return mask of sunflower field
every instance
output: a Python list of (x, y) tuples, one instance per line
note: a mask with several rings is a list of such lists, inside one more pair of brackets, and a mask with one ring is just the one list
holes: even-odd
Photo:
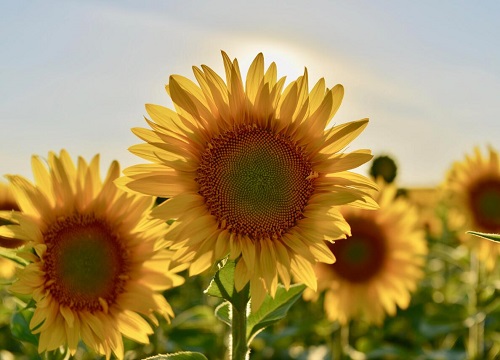
[[(141, 141), (128, 149), (140, 159), (137, 164), (124, 169), (114, 160), (101, 177), (99, 154), (89, 160), (63, 150), (43, 156), (32, 155), (33, 181), (8, 173), (0, 186), (0, 360), (57, 359), (242, 359), (442, 359), (500, 359), (500, 243), (500, 162), (498, 150), (491, 146), (464, 149), (464, 157), (443, 170), (443, 181), (432, 188), (405, 188), (398, 184), (397, 154), (372, 154), (369, 149), (352, 150), (348, 145), (367, 127), (368, 118), (335, 125), (332, 121), (345, 93), (341, 84), (330, 88), (322, 78), (311, 87), (308, 72), (288, 83), (278, 76), (275, 62), (265, 68), (263, 55), (259, 53), (243, 76), (237, 62), (222, 51), (225, 78), (206, 66), (192, 68), (196, 82), (180, 75), (171, 75), (166, 89), (175, 107), (148, 104), (146, 123), (131, 130)], [(356, 168), (367, 163), (370, 171), (362, 175)]]

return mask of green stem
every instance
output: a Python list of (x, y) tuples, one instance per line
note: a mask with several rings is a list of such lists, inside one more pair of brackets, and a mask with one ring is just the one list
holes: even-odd
[(231, 352), (231, 360), (245, 360), (249, 359), (249, 350), (246, 337), (247, 319), (247, 309), (249, 298), (249, 287), (248, 285), (238, 293), (234, 289), (233, 298), (231, 320), (231, 342), (230, 346)]
[(350, 334), (351, 322), (341, 326), (340, 333), (342, 348), (342, 355), (348, 359), (359, 360), (365, 360), (366, 356), (361, 352), (357, 351), (354, 347), (350, 345), (350, 340), (349, 342)]
[(342, 359), (343, 355), (342, 332), (342, 325), (339, 324), (337, 329), (333, 332), (331, 339), (331, 347), (332, 359), (337, 360), (338, 360)]
[(346, 323), (341, 326), (340, 331), (340, 338), (341, 344), (342, 354), (348, 353), (350, 346), (349, 341), (349, 337), (350, 323)]
[(332, 355), (332, 360), (342, 360), (352, 351), (356, 351), (350, 347), (349, 342), (349, 336), (350, 322), (349, 322), (345, 324), (339, 324), (338, 328), (335, 332), (332, 341), (332, 349), (331, 347)]
[(478, 298), (479, 276), (479, 261), (474, 250), (472, 250), (470, 256), (470, 270), (472, 279), (472, 283), (469, 292), (469, 314), (473, 320), (469, 328), (468, 347), (468, 359), (481, 359), (483, 355), (484, 329), (484, 319), (480, 319), (480, 314), (478, 312)]

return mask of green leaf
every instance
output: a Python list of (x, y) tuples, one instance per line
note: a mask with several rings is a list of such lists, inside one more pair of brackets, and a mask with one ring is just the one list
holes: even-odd
[(288, 291), (281, 285), (278, 286), (274, 299), (268, 295), (266, 297), (263, 303), (257, 312), (249, 314), (247, 324), (247, 335), (248, 343), (250, 343), (256, 335), (266, 327), (286, 317), (288, 311), (291, 307), (300, 297), (306, 286), (302, 284), (295, 284), (297, 285), (292, 285)]
[(30, 329), (29, 324), (33, 315), (33, 311), (19, 311), (21, 312), (16, 312), (12, 315), (10, 325), (12, 335), (18, 340), (27, 342), (32, 344), (38, 347), (38, 337), (33, 334)]
[(419, 331), (428, 339), (434, 339), (440, 336), (448, 334), (453, 332), (463, 327), (462, 322), (457, 322), (451, 323), (453, 322), (443, 323), (433, 323), (425, 318), (419, 325)]
[(235, 261), (227, 260), (225, 264), (217, 271), (208, 287), (204, 292), (211, 296), (222, 298), (234, 304), (233, 296), (234, 288), (234, 279)]
[(17, 254), (16, 250), (3, 248), (0, 247), (0, 257), (3, 257), (11, 260), (23, 266), (25, 266), (29, 263), (27, 261), (17, 256)]
[(168, 354), (158, 355), (146, 358), (145, 360), (160, 360), (164, 359), (175, 360), (207, 360), (207, 358), (202, 353), (192, 352), (177, 352), (179, 353)]
[[(301, 295), (306, 285), (299, 284), (297, 285), (292, 285), (287, 292), (283, 286), (279, 285), (274, 299), (267, 295), (266, 298), (258, 311), (249, 315), (247, 320), (246, 333), (247, 344), (249, 344), (258, 333), (268, 326), (284, 318), (290, 308)], [(227, 300), (217, 307), (215, 313), (218, 319), (232, 327), (233, 325), (230, 309), (232, 305), (237, 309), (245, 309), (248, 301), (248, 285), (240, 292), (236, 292), (234, 288), (234, 281), (235, 261), (228, 260), (217, 272), (205, 292), (206, 294)]]
[(230, 313), (231, 303), (227, 301), (226, 301), (221, 304), (215, 309), (215, 314), (218, 319), (230, 326), (231, 326), (231, 320)]
[(487, 239), (494, 242), (500, 242), (500, 234), (484, 233), (473, 231), (467, 231), (467, 233), (473, 235), (483, 238)]

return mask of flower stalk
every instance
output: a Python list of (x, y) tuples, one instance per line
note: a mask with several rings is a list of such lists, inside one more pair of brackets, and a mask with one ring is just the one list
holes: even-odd
[(247, 285), (238, 293), (235, 289), (233, 295), (233, 300), (231, 308), (231, 333), (230, 342), (231, 360), (245, 360), (249, 359), (249, 351), (246, 334), (247, 324), (247, 312), (249, 300), (249, 286)]
[(480, 271), (479, 260), (475, 252), (476, 251), (471, 251), (470, 260), (470, 270), (472, 282), (469, 291), (469, 314), (472, 320), (469, 327), (468, 346), (468, 359), (483, 359), (484, 335), (484, 319), (478, 311), (478, 294), (477, 294), (479, 285)]

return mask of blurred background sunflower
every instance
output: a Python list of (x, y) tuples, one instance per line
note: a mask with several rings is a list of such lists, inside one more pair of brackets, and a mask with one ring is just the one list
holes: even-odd
[[(397, 307), (404, 309), (408, 306), (411, 298), (410, 294), (416, 290), (418, 282), (423, 276), (423, 267), (426, 260), (427, 246), (423, 231), (418, 226), (416, 210), (404, 199), (396, 197), (396, 187), (389, 185), (381, 185), (381, 189), (377, 199), (381, 209), (374, 211), (342, 208), (341, 212), (351, 227), (352, 236), (329, 245), (336, 256), (336, 262), (330, 265), (318, 264), (316, 270), (318, 281), (318, 291), (325, 291), (324, 305), (326, 314), (331, 321), (338, 321), (342, 324), (346, 324), (353, 319), (362, 319), (370, 323), (381, 324), (386, 314), (394, 317)], [(313, 292), (307, 292), (305, 296), (309, 299), (314, 298)]]
[(450, 208), (454, 227), (463, 233), (460, 238), (477, 253), (480, 260), (484, 262), (487, 268), (491, 270), (497, 265), (500, 254), (500, 248), (499, 244), (466, 234), (463, 232), (470, 230), (488, 233), (500, 233), (500, 161), (498, 151), (490, 146), (487, 150), (486, 156), (477, 146), (471, 154), (467, 154), (463, 160), (455, 162), (449, 170), (443, 185), (445, 198)]

